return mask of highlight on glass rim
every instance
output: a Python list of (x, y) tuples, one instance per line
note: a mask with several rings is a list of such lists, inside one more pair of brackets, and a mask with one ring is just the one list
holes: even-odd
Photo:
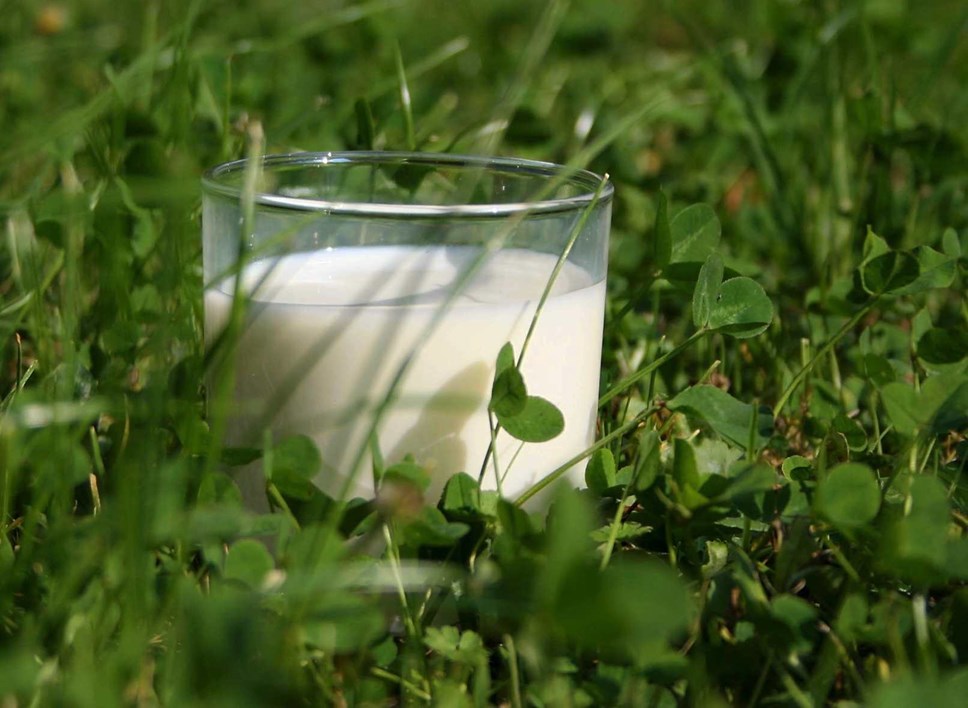
[(968, 10), (952, 0), (704, 3), (661, 0), (313, 0), (33, 1), (5, 5), (0, 31), (0, 363), (0, 706), (136, 706), (935, 706), (961, 708), (968, 683), (968, 311), (966, 301)]

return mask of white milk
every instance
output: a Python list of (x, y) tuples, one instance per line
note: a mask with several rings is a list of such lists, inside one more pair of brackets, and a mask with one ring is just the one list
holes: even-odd
[[(557, 259), (553, 256), (524, 250), (504, 250), (488, 256), (429, 336), (425, 335), (455, 282), (482, 252), (468, 247), (382, 247), (343, 247), (253, 263), (243, 274), (242, 286), (252, 297), (238, 349), (234, 415), (227, 438), (231, 444), (260, 444), (262, 423), (268, 422), (276, 438), (297, 432), (311, 436), (321, 451), (325, 468), (315, 481), (326, 492), (337, 495), (366, 436), (373, 409), (381, 401), (401, 363), (418, 347), (393, 404), (379, 427), (380, 448), (388, 465), (411, 454), (432, 473), (431, 500), (451, 475), (462, 470), (477, 478), (490, 441), (487, 408), (498, 350), (509, 340), (518, 355), (539, 299)], [(502, 431), (496, 449), (504, 496), (513, 497), (587, 447), (593, 440), (596, 419), (605, 287), (575, 265), (566, 262), (541, 313), (521, 368), (529, 393), (551, 400), (564, 414), (565, 432), (547, 443), (527, 443), (507, 469), (521, 444)], [(210, 343), (228, 320), (234, 283), (230, 280), (205, 294), (206, 330)], [(350, 495), (373, 496), (369, 456), (365, 458)], [(262, 484), (257, 477), (241, 483), (249, 501), (259, 496)], [(496, 488), (496, 474), (491, 461), (484, 477), (484, 488)]]

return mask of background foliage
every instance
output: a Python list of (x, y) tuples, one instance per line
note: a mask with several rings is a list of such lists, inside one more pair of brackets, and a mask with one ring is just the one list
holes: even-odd
[[(645, 705), (793, 704), (960, 705), (968, 685), (968, 553), (965, 468), (968, 397), (966, 306), (966, 9), (959, 2), (612, 2), (179, 0), (144, 3), (0, 1), (0, 202), (5, 242), (0, 258), (0, 705), (364, 705), (368, 704)], [(201, 170), (245, 153), (262, 135), (268, 152), (366, 148), (496, 152), (556, 161), (582, 159), (616, 183), (600, 441), (589, 460), (586, 492), (558, 491), (548, 513), (531, 513), (479, 490), (473, 478), (457, 475), (440, 499), (422, 499), (420, 471), (401, 464), (383, 471), (379, 498), (335, 509), (307, 483), (319, 456), (303, 438), (289, 439), (264, 452), (276, 513), (260, 517), (242, 509), (226, 466), (239, 458), (212, 435), (204, 413), (198, 206)]]

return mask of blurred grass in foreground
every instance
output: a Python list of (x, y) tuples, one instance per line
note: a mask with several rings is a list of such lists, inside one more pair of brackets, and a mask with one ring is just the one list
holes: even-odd
[[(0, 203), (6, 247), (0, 252), (0, 705), (259, 705), (424, 703), (452, 704), (807, 705), (863, 700), (882, 705), (959, 705), (968, 679), (968, 551), (964, 473), (967, 397), (965, 280), (967, 11), (957, 2), (554, 3), (198, 1), (123, 3), (82, 1), (0, 3)], [(433, 513), (358, 506), (344, 512), (341, 529), (385, 528), (395, 544), (388, 567), (325, 542), (325, 508), (259, 517), (243, 511), (228, 475), (213, 472), (202, 395), (199, 174), (211, 165), (242, 155), (257, 124), (270, 152), (359, 148), (482, 151), (565, 162), (612, 131), (619, 132), (588, 164), (617, 183), (603, 392), (691, 338), (696, 268), (677, 278), (655, 254), (659, 186), (670, 197), (669, 216), (698, 201), (714, 207), (703, 216), (729, 274), (749, 276), (766, 288), (776, 312), (769, 330), (750, 339), (706, 335), (627, 388), (602, 409), (602, 435), (619, 432), (594, 460), (587, 493), (560, 496), (547, 521), (464, 488)], [(314, 455), (295, 439), (278, 451), (299, 478)], [(412, 127), (401, 99), (398, 55), (408, 84)], [(274, 556), (252, 538), (276, 536)], [(448, 568), (416, 562), (449, 558)]]

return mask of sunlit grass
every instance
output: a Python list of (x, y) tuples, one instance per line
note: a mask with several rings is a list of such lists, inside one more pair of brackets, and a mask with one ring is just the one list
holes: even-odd
[[(960, 706), (966, 656), (966, 343), (965, 12), (960, 3), (781, 3), (405, 2), (320, 3), (129, 2), (6, 3), (0, 32), (0, 211), (4, 224), (0, 271), (0, 705), (304, 705), (412, 703), (533, 705), (824, 704), (840, 700)], [(315, 492), (296, 499), (319, 455), (297, 437), (263, 449), (276, 514), (243, 511), (230, 469), (260, 451), (223, 449), (219, 427), (205, 410), (199, 179), (203, 169), (244, 155), (261, 133), (265, 152), (367, 148), (496, 153), (588, 166), (615, 184), (600, 430), (585, 493), (560, 495), (550, 512), (529, 513), (476, 488), (476, 469), (452, 480), (439, 505), (411, 484), (340, 508)], [(752, 337), (765, 306), (737, 321), (726, 306), (745, 303), (759, 284), (773, 307), (769, 329)], [(675, 217), (701, 201), (713, 216), (692, 225)], [(384, 564), (372, 559), (389, 542)]]

